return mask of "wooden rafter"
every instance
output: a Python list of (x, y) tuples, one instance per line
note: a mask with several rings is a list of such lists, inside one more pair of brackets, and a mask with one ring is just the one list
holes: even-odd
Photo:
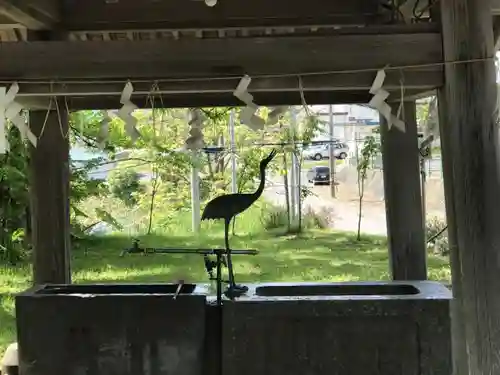
[(63, 4), (65, 29), (70, 30), (97, 30), (141, 28), (212, 28), (262, 26), (285, 26), (337, 24), (342, 25), (361, 25), (377, 23), (380, 19), (380, 0), (326, 0), (272, 0), (218, 0), (218, 4), (213, 7), (206, 6), (203, 0), (172, 0), (166, 1), (144, 0), (121, 0), (110, 2), (102, 0), (64, 0)]
[(491, 0), (492, 6), (492, 11), (493, 15), (500, 15), (500, 0)]
[(420, 33), (416, 34), (358, 35), (342, 35), (326, 37), (284, 37), (164, 41), (160, 40), (146, 41), (80, 42), (59, 41), (51, 42), (10, 43), (0, 46), (0, 79), (20, 80), (27, 79), (65, 80), (72, 79), (115, 79), (194, 77), (212, 77), (247, 74), (253, 75), (286, 74), (292, 75), (310, 72), (378, 69), (387, 66), (413, 66), (425, 64), (440, 64), (442, 60), (442, 47), (440, 33)]
[[(358, 73), (313, 76), (303, 76), (300, 80), (296, 77), (254, 78), (249, 88), (250, 93), (267, 92), (298, 92), (302, 90), (306, 92), (315, 91), (368, 91), (373, 83), (375, 72), (362, 72)], [(239, 83), (240, 78), (228, 78), (228, 79), (180, 81), (165, 81), (155, 79), (148, 82), (142, 82), (134, 83), (134, 89), (137, 94), (147, 94), (151, 92), (153, 85), (156, 93), (171, 95), (204, 93), (213, 94), (231, 94)], [(20, 95), (27, 96), (60, 95), (76, 96), (81, 95), (120, 95), (126, 80), (122, 82), (95, 82), (89, 83), (85, 81), (64, 83), (20, 83)], [(443, 83), (441, 68), (429, 70), (388, 71), (383, 88), (389, 90), (400, 90), (402, 84), (406, 90), (416, 90), (423, 91), (440, 87)]]
[(0, 0), (0, 14), (6, 17), (13, 22), (28, 29), (38, 30), (43, 29), (52, 29), (59, 19), (59, 8), (57, 0), (20, 0), (16, 1), (12, 0)]
[[(214, 93), (206, 92), (202, 93), (149, 95), (144, 93), (132, 96), (132, 101), (140, 108), (162, 107), (171, 108), (229, 106), (241, 106), (245, 105), (230, 93)], [(365, 90), (348, 91), (306, 91), (303, 95), (307, 104), (350, 104), (354, 103), (367, 104), (372, 96)], [(121, 106), (119, 102), (120, 95), (90, 95), (86, 96), (75, 96), (67, 97), (64, 101), (70, 110), (99, 109), (117, 109)], [(303, 105), (302, 95), (298, 91), (274, 92), (253, 92), (256, 104), (268, 106), (289, 105)], [(50, 97), (21, 96), (16, 100), (27, 108), (36, 109), (47, 109), (50, 104)], [(420, 90), (406, 90), (404, 100), (414, 100), (414, 98), (423, 96)], [(400, 100), (400, 90), (392, 90), (389, 100)]]

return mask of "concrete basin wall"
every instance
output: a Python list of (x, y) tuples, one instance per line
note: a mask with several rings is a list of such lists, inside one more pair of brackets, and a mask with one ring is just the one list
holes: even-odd
[[(19, 368), (21, 375), (132, 375), (148, 374), (155, 375), (200, 375), (203, 366), (205, 342), (205, 316), (206, 296), (202, 294), (180, 295), (175, 301), (170, 294), (160, 294), (166, 286), (151, 286), (151, 290), (156, 293), (126, 294), (126, 287), (133, 293), (135, 286), (116, 286), (117, 294), (111, 294), (113, 285), (107, 285), (102, 288), (107, 294), (99, 294), (99, 287), (82, 285), (80, 291), (78, 286), (70, 286), (73, 293), (54, 294), (54, 287), (44, 292), (44, 288), (28, 291), (16, 297), (16, 314), (20, 361)], [(91, 288), (91, 293), (83, 293)]]
[(175, 285), (128, 285), (54, 286), (31, 289), (17, 296), (16, 303), (21, 375), (221, 375), (218, 366), (222, 342), (222, 374), (227, 375), (337, 375), (449, 375), (451, 371), (451, 343), (449, 305), (451, 294), (443, 285), (431, 282), (397, 283), (378, 283), (286, 284), (249, 285), (248, 295), (233, 301), (223, 301), (222, 332), (218, 329), (220, 316), (206, 285), (186, 286), (184, 293), (173, 299)]
[[(273, 296), (252, 296), (228, 303), (224, 307), (224, 374), (251, 375), (255, 374), (270, 375), (278, 374), (297, 375), (311, 374), (320, 375), (450, 375), (452, 367), (451, 358), (450, 301), (451, 295), (445, 287), (437, 283), (419, 282), (415, 283), (351, 283), (330, 285), (334, 295), (327, 295), (328, 284), (301, 284), (302, 292), (297, 294), (297, 284), (271, 284), (257, 289), (273, 289)], [(351, 291), (353, 286), (369, 292), (377, 290), (381, 295), (366, 294), (346, 295), (342, 291), (342, 284)], [(387, 293), (392, 290), (405, 292), (399, 295)], [(279, 291), (280, 288), (291, 291), (289, 296)], [(318, 295), (314, 295), (314, 288), (318, 288)], [(412, 293), (415, 288), (419, 293)]]

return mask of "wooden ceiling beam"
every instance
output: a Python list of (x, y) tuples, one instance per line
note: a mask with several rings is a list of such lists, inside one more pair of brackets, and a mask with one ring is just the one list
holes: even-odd
[(494, 37), (495, 49), (497, 52), (500, 48), (500, 16), (493, 16), (493, 33)]
[(58, 0), (0, 0), (0, 14), (6, 17), (16, 24), (31, 30), (37, 30), (52, 29), (59, 21), (59, 4)]
[(491, 0), (492, 6), (492, 14), (495, 15), (500, 15), (500, 0)]
[[(249, 87), (249, 93), (269, 92), (332, 91), (367, 91), (371, 88), (376, 72), (362, 72), (358, 73), (315, 76), (303, 76), (300, 83), (298, 77), (254, 78)], [(212, 80), (163, 81), (159, 79), (148, 82), (133, 82), (135, 94), (146, 95), (152, 91), (153, 85), (155, 94), (178, 95), (203, 93), (210, 94), (232, 94), (241, 78), (228, 78)], [(55, 83), (20, 83), (20, 96), (114, 96), (119, 97), (124, 87), (126, 80), (122, 82), (95, 82), (89, 83), (83, 82)], [(384, 84), (384, 89), (400, 91), (402, 86), (405, 90), (427, 90), (442, 86), (443, 82), (442, 69), (426, 70), (388, 71)]]
[[(133, 102), (140, 108), (153, 108), (151, 100), (153, 100), (155, 108), (175, 108), (198, 107), (231, 106), (242, 106), (241, 102), (231, 94), (225, 93), (193, 93), (183, 94), (156, 96), (152, 98), (145, 95), (133, 95)], [(308, 105), (321, 104), (367, 104), (372, 96), (366, 91), (310, 91), (303, 94)], [(66, 98), (66, 104), (70, 110), (103, 109), (119, 109), (120, 105), (118, 96), (75, 96)], [(258, 92), (254, 94), (256, 103), (263, 106), (298, 105), (303, 105), (300, 93), (296, 92)], [(46, 97), (23, 97), (16, 100), (27, 108), (34, 109), (48, 109), (50, 99)], [(412, 98), (419, 94), (419, 90), (407, 90), (406, 94)], [(399, 95), (394, 91), (393, 96)]]
[(0, 80), (19, 80), (34, 79), (57, 80), (84, 79), (137, 79), (144, 78), (209, 77), (236, 76), (244, 74), (255, 75), (293, 75), (314, 72), (378, 69), (388, 66), (406, 66), (431, 65), (435, 68), (443, 61), (441, 37), (439, 33), (420, 33), (414, 34), (358, 35), (343, 35), (319, 37), (281, 37), (201, 40), (197, 39), (170, 41), (161, 40), (143, 41), (81, 42), (59, 41), (0, 44)]
[(187, 28), (213, 28), (236, 27), (270, 26), (327, 25), (361, 25), (379, 23), (381, 17), (380, 0), (306, 0), (221, 0), (213, 7), (208, 7), (203, 0), (121, 0), (109, 2), (102, 0), (63, 0), (64, 21), (66, 30), (90, 30), (166, 28), (182, 29)]

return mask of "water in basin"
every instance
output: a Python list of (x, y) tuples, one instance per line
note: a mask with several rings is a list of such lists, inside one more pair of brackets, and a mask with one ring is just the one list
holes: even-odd
[(298, 297), (303, 296), (367, 296), (365, 295), (381, 296), (414, 295), (419, 293), (418, 289), (412, 285), (398, 284), (387, 284), (373, 285), (367, 284), (363, 285), (347, 284), (331, 285), (320, 284), (316, 285), (300, 285), (266, 286), (256, 287), (256, 296), (263, 296), (274, 297), (283, 296), (294, 296)]
[[(83, 284), (81, 285), (49, 285), (36, 292), (36, 294), (51, 295), (87, 294), (92, 295), (104, 295), (113, 294), (117, 295), (136, 294), (175, 294), (179, 284), (97, 284), (87, 285)], [(181, 289), (180, 294), (192, 294), (196, 286), (195, 284), (184, 284)]]

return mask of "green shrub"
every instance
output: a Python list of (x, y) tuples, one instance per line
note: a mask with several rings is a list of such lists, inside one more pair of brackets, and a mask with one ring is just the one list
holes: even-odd
[(305, 228), (314, 229), (326, 229), (330, 227), (331, 219), (331, 213), (328, 209), (324, 208), (318, 211), (314, 211), (309, 205), (303, 215), (303, 224)]
[[(262, 210), (261, 221), (264, 228), (270, 230), (270, 229), (285, 228), (288, 226), (288, 213), (285, 206), (266, 205)], [(330, 213), (326, 208), (319, 211), (315, 211), (308, 206), (302, 216), (302, 227), (306, 229), (327, 229), (330, 225), (331, 217)], [(292, 227), (292, 232), (297, 232)]]
[(264, 228), (269, 230), (270, 229), (285, 228), (288, 224), (288, 214), (286, 208), (282, 206), (267, 205), (263, 207), (261, 215), (261, 222)]
[(438, 255), (445, 256), (449, 255), (449, 249), (448, 234), (447, 230), (442, 231), (447, 225), (445, 221), (436, 217), (432, 217), (427, 221), (426, 226), (426, 233), (428, 242), (427, 244), (428, 248)]
[(132, 170), (128, 169), (114, 171), (109, 179), (109, 185), (111, 194), (122, 201), (128, 206), (132, 206), (137, 204), (138, 200), (136, 195), (145, 191), (144, 187), (140, 184), (140, 175), (136, 172)]

